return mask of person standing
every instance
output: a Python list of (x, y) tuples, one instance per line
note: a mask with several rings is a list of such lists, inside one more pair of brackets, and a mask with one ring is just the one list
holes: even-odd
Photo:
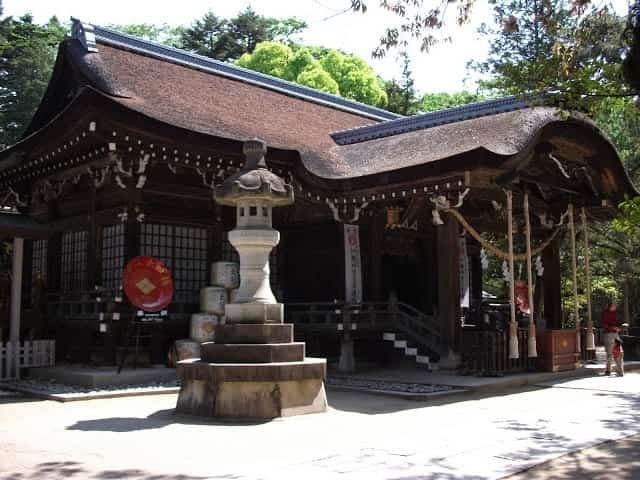
[(604, 331), (604, 342), (606, 353), (606, 366), (605, 375), (610, 375), (611, 371), (611, 365), (613, 361), (613, 351), (614, 343), (618, 335), (617, 305), (612, 301), (604, 311), (603, 311), (601, 319), (601, 326)]

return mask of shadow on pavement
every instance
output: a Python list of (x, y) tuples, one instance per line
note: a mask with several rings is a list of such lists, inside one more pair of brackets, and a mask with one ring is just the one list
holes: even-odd
[[(583, 479), (640, 479), (640, 434), (621, 441), (607, 441), (591, 448), (584, 449), (585, 442), (552, 432), (553, 426), (548, 420), (540, 419), (532, 424), (510, 420), (502, 421), (504, 429), (531, 432), (530, 441), (524, 444), (534, 443), (535, 447), (525, 447), (501, 454), (505, 458), (531, 465), (538, 465), (528, 470), (524, 474), (506, 477), (516, 479), (532, 479), (539, 480), (552, 478), (556, 480)], [(609, 410), (610, 416), (599, 421), (603, 427), (623, 437), (637, 433), (637, 426), (640, 419), (640, 395), (591, 389), (598, 396), (611, 400)], [(561, 464), (562, 468), (557, 471), (554, 466)], [(548, 458), (558, 455), (554, 460)], [(565, 452), (574, 450), (570, 455)]]
[(563, 457), (549, 461), (518, 474), (506, 478), (513, 480), (545, 480), (551, 478), (555, 480), (574, 480), (587, 478), (591, 480), (620, 479), (636, 479), (640, 478), (640, 435), (636, 435), (617, 441), (608, 441), (591, 448), (572, 453)]
[(61, 462), (46, 462), (36, 465), (32, 471), (26, 471), (4, 474), (0, 474), (0, 480), (38, 480), (45, 479), (49, 480), (66, 479), (100, 479), (104, 480), (113, 479), (150, 480), (182, 480), (225, 479), (232, 480), (240, 477), (231, 474), (224, 476), (205, 477), (182, 474), (156, 474), (138, 469), (128, 469), (106, 470), (97, 472), (86, 469), (82, 463), (72, 461), (65, 461)]
[(434, 396), (427, 400), (419, 399), (407, 399), (395, 396), (355, 391), (346, 391), (327, 389), (328, 405), (335, 410), (372, 415), (392, 413), (401, 411), (473, 401), (489, 398), (493, 398), (519, 394), (542, 389), (541, 387), (525, 386), (503, 390), (479, 392), (456, 393), (449, 395)]
[(196, 425), (219, 425), (228, 427), (236, 426), (240, 427), (245, 426), (252, 426), (264, 424), (273, 420), (223, 419), (217, 419), (184, 415), (175, 413), (175, 409), (164, 409), (156, 412), (146, 417), (116, 417), (87, 420), (81, 420), (65, 428), (68, 430), (91, 431), (118, 432), (130, 432), (155, 429), (160, 429), (173, 424)]

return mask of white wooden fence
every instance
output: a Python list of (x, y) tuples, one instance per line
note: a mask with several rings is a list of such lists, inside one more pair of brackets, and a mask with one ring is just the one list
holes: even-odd
[(19, 379), (20, 368), (29, 367), (54, 366), (55, 362), (55, 340), (33, 340), (35, 341), (15, 342), (0, 342), (0, 380)]

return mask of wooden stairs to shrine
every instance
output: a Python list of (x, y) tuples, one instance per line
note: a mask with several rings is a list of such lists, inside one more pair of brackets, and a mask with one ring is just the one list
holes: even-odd
[(427, 369), (431, 370), (435, 368), (437, 364), (435, 357), (430, 357), (428, 353), (418, 346), (418, 344), (407, 339), (404, 335), (393, 332), (384, 332), (382, 336), (383, 340), (390, 343), (392, 347), (407, 359), (413, 361), (417, 364), (426, 366)]

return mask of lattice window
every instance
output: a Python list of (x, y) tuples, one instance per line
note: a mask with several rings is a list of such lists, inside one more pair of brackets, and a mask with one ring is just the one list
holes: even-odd
[(207, 232), (205, 228), (189, 227), (154, 224), (142, 224), (141, 241), (141, 254), (154, 256), (162, 261), (171, 272), (174, 282), (175, 292), (174, 301), (178, 303), (198, 303), (200, 289), (207, 285)]
[(87, 248), (87, 243), (88, 231), (80, 231), (78, 232), (69, 232), (62, 235), (62, 248), (61, 255), (62, 259), (61, 266), (61, 290), (67, 292), (78, 292), (86, 289)]
[(102, 273), (102, 286), (114, 292), (120, 288), (124, 266), (124, 224), (117, 224), (102, 227)]
[(47, 240), (34, 240), (32, 244), (32, 268), (31, 275), (32, 283), (35, 283), (38, 278), (41, 278), (46, 284), (47, 274)]

